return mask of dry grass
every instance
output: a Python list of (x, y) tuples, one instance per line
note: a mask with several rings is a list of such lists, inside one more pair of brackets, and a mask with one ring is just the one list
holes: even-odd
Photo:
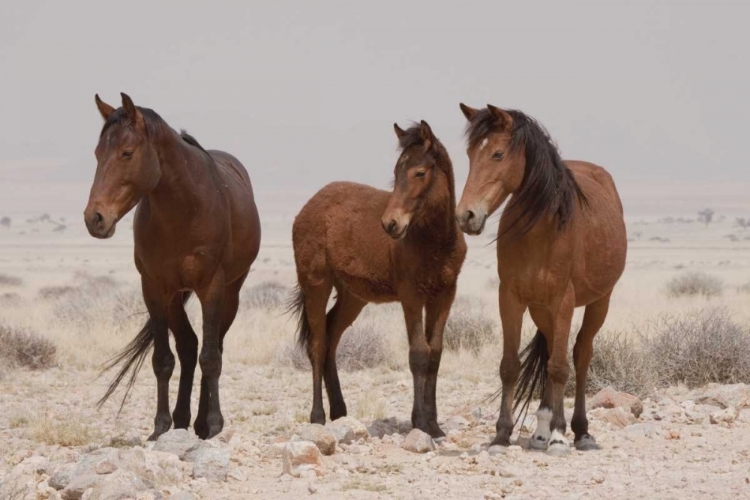
[(57, 348), (53, 343), (33, 331), (17, 328), (6, 325), (0, 325), (0, 358), (7, 368), (22, 367), (35, 370), (48, 368), (55, 365)]
[(32, 423), (31, 428), (31, 434), (33, 439), (37, 441), (48, 445), (71, 446), (81, 446), (95, 442), (100, 436), (94, 427), (81, 423), (79, 419), (75, 417), (51, 418), (53, 417), (45, 416)]
[(444, 331), (444, 348), (449, 351), (457, 351), (464, 350), (476, 355), (480, 353), (486, 344), (497, 342), (496, 332), (497, 328), (495, 321), (485, 315), (480, 300), (472, 300), (460, 296), (454, 303)]
[(739, 287), (738, 288), (739, 293), (746, 294), (750, 294), (750, 282), (744, 284)]
[(670, 297), (697, 296), (702, 296), (708, 298), (719, 296), (723, 293), (724, 285), (723, 281), (716, 277), (703, 272), (687, 272), (674, 278), (667, 283), (667, 292)]
[(386, 418), (386, 404), (382, 399), (375, 397), (367, 393), (362, 395), (356, 400), (354, 414), (355, 418), (362, 420), (365, 419), (382, 419)]

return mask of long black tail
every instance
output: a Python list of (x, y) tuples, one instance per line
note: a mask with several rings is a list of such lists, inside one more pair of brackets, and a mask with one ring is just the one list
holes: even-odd
[[(105, 394), (97, 403), (97, 408), (101, 408), (104, 403), (110, 398), (124, 379), (128, 378), (125, 392), (118, 411), (118, 416), (122, 410), (136, 380), (137, 376), (154, 341), (153, 321), (149, 319), (144, 326), (132, 341), (126, 346), (124, 350), (114, 357), (108, 360), (101, 372), (100, 375), (112, 369), (121, 363), (124, 363), (122, 367), (114, 379), (110, 384)], [(193, 292), (183, 292), (183, 304), (186, 304)]]
[(297, 346), (307, 352), (308, 352), (312, 336), (312, 335), (307, 316), (305, 302), (305, 295), (298, 283), (295, 289), (295, 291), (288, 305), (287, 312), (297, 316)]
[(518, 380), (513, 411), (515, 412), (520, 405), (521, 411), (518, 415), (515, 424), (525, 418), (530, 404), (535, 395), (542, 397), (547, 383), (548, 352), (546, 339), (542, 332), (538, 330), (535, 336), (531, 341), (524, 349), (521, 354), (523, 360), (521, 366), (521, 372)]

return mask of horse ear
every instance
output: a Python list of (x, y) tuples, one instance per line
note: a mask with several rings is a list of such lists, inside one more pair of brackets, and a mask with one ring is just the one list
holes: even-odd
[(95, 101), (98, 109), (101, 115), (105, 121), (108, 119), (115, 110), (112, 106), (102, 101), (98, 95), (99, 94), (95, 94)]
[(137, 109), (132, 100), (127, 94), (121, 92), (122, 106), (129, 118), (132, 124), (136, 126), (139, 126), (143, 125), (143, 119), (142, 115), (138, 109)]
[(511, 115), (504, 110), (494, 106), (488, 103), (487, 108), (492, 114), (495, 118), (500, 124), (503, 129), (507, 129), (511, 128), (513, 123), (513, 119)]
[(394, 123), (394, 130), (396, 135), (399, 140), (403, 138), (406, 134), (406, 132), (402, 129), (401, 129), (397, 123)]
[(426, 121), (422, 120), (420, 124), (420, 136), (424, 142), (431, 141), (434, 139), (434, 136), (430, 126)]
[(464, 115), (468, 121), (471, 121), (474, 117), (479, 111), (479, 110), (472, 108), (468, 106), (463, 103), (460, 103), (460, 108)]

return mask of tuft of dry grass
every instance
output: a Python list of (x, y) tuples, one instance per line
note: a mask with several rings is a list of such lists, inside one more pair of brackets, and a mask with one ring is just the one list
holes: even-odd
[(28, 368), (33, 370), (44, 369), (55, 365), (57, 349), (55, 345), (47, 339), (32, 331), (12, 327), (5, 325), (0, 325), (0, 357), (7, 366)]
[(49, 445), (70, 446), (81, 446), (95, 442), (99, 438), (99, 434), (92, 426), (83, 424), (76, 417), (64, 418), (52, 418), (45, 416), (32, 423), (31, 428), (31, 432), (32, 438), (38, 442)]
[(460, 296), (454, 303), (445, 327), (443, 340), (445, 349), (449, 351), (457, 351), (464, 350), (476, 355), (480, 353), (485, 345), (496, 340), (496, 325), (494, 321), (485, 315), (478, 300), (470, 300)]
[(667, 283), (667, 292), (670, 297), (699, 296), (710, 298), (721, 295), (724, 288), (724, 284), (721, 279), (703, 272), (698, 271), (696, 272), (688, 272), (675, 277)]
[(369, 419), (384, 419), (386, 416), (386, 407), (385, 403), (382, 399), (372, 396), (372, 394), (363, 394), (356, 400), (354, 415), (358, 420)]

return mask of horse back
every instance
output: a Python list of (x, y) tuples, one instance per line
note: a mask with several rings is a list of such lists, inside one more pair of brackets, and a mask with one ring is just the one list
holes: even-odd
[(372, 302), (394, 300), (395, 291), (392, 281), (391, 248), (393, 243), (382, 228), (381, 221), (390, 193), (368, 186), (349, 182), (335, 182), (324, 187), (307, 202), (295, 219), (293, 227), (293, 245), (300, 283), (313, 285), (328, 279), (346, 287), (353, 293), (363, 299)]

